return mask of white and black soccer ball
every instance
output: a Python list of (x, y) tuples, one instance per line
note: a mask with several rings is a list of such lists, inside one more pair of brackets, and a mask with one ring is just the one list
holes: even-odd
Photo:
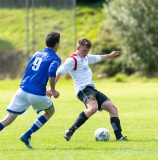
[(109, 141), (110, 137), (110, 132), (105, 128), (99, 128), (95, 131), (94, 136), (95, 140), (98, 141)]

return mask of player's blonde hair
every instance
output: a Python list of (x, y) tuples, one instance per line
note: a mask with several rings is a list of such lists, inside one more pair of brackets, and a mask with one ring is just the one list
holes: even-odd
[(78, 39), (78, 47), (80, 45), (81, 46), (85, 46), (90, 49), (92, 47), (92, 43), (91, 42), (88, 38), (82, 37)]

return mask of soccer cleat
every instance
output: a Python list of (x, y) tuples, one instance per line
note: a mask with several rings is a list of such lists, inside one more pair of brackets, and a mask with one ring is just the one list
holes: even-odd
[(64, 133), (64, 138), (68, 141), (69, 141), (74, 132), (71, 130), (66, 130)]
[(122, 141), (128, 141), (127, 136), (124, 136), (119, 139), (117, 140)]
[(28, 148), (32, 148), (31, 139), (31, 137), (27, 137), (25, 134), (21, 136), (20, 139)]

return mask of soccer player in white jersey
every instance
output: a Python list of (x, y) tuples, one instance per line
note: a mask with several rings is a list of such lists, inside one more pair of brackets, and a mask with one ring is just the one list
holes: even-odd
[[(57, 32), (50, 32), (46, 37), (45, 41), (46, 45), (46, 48), (35, 53), (30, 60), (28, 64), (24, 75), (20, 84), (20, 87), (15, 94), (8, 107), (7, 108), (8, 113), (5, 118), (0, 121), (0, 131), (2, 131), (5, 127), (9, 125), (16, 119), (18, 115), (22, 114), (32, 105), (33, 109), (38, 113), (41, 111), (44, 111), (44, 113), (38, 117), (28, 131), (21, 136), (20, 139), (27, 147), (32, 148), (31, 139), (31, 135), (43, 126), (51, 117), (54, 113), (55, 111), (54, 106), (50, 98), (53, 95), (55, 99), (59, 97), (59, 93), (55, 88), (55, 82), (56, 72), (58, 67), (61, 63), (61, 60), (56, 53), (57, 50), (59, 45), (60, 39), (60, 34)], [(50, 84), (50, 89), (46, 91), (46, 87), (48, 80)]]
[(68, 141), (69, 141), (71, 137), (77, 129), (87, 121), (92, 115), (96, 113), (97, 110), (101, 111), (104, 110), (108, 112), (109, 112), (110, 117), (110, 121), (115, 134), (116, 140), (127, 140), (127, 137), (122, 135), (122, 131), (119, 117), (117, 108), (115, 106), (107, 96), (96, 89), (92, 79), (92, 72), (90, 68), (89, 69), (89, 64), (91, 64), (106, 60), (108, 58), (114, 57), (120, 55), (120, 51), (113, 51), (112, 53), (103, 55), (92, 55), (88, 54), (89, 50), (91, 49), (92, 45), (89, 39), (83, 37), (78, 40), (77, 51), (70, 57), (57, 69), (56, 83), (62, 74), (63, 75), (69, 72), (72, 77), (73, 81), (74, 81), (75, 93), (78, 99), (82, 101), (85, 105), (87, 109), (80, 113), (73, 125), (67, 130), (64, 133), (64, 138)]

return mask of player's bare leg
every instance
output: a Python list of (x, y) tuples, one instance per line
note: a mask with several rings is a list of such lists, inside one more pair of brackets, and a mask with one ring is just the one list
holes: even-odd
[(18, 114), (14, 114), (9, 112), (6, 116), (5, 118), (0, 121), (0, 131), (4, 129), (2, 128), (4, 128), (9, 125), (17, 118)]

